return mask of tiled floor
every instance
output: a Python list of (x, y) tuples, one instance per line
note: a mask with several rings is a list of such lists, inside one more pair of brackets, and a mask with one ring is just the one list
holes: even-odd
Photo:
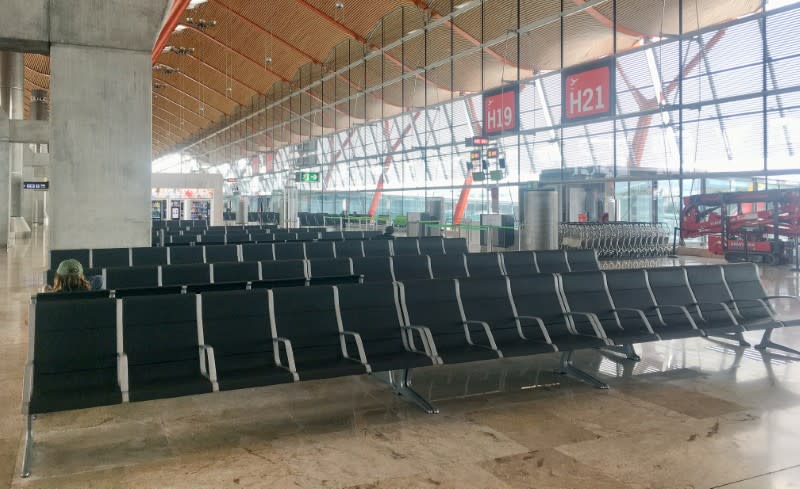
[[(579, 352), (576, 364), (609, 382), (611, 389), (603, 392), (553, 373), (556, 355), (422, 369), (416, 373), (416, 388), (440, 407), (439, 415), (428, 415), (392, 395), (379, 381), (364, 376), (42, 415), (35, 421), (35, 447), (31, 479), (19, 479), (23, 426), (20, 406), (22, 375), (27, 348), (27, 301), (38, 284), (44, 259), (41, 246), (24, 242), (1, 255), (0, 329), (0, 486), (48, 488), (83, 487), (198, 487), (507, 488), (724, 488), (737, 489), (800, 488), (800, 360), (702, 339), (639, 345), (642, 362), (621, 362), (595, 351)], [(762, 271), (769, 293), (797, 294), (800, 277), (784, 268), (769, 268)], [(800, 330), (775, 332), (774, 339), (800, 348)], [(783, 314), (800, 316), (800, 308), (780, 307)]]

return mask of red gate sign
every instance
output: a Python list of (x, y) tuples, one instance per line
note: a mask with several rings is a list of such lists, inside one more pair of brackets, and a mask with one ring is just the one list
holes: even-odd
[(562, 123), (604, 118), (613, 116), (615, 112), (615, 65), (613, 57), (595, 62), (566, 69), (562, 71)]
[(483, 131), (482, 136), (487, 138), (496, 136), (505, 133), (514, 133), (519, 131), (519, 85), (509, 85), (483, 93)]

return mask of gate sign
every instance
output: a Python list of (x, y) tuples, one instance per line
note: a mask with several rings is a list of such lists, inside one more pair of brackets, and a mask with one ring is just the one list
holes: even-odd
[(614, 58), (607, 58), (599, 61), (581, 65), (563, 70), (562, 77), (562, 123), (604, 118), (615, 116), (615, 67)]
[(502, 133), (516, 133), (519, 129), (519, 85), (508, 85), (489, 91), (483, 93), (483, 137), (487, 138), (496, 136)]

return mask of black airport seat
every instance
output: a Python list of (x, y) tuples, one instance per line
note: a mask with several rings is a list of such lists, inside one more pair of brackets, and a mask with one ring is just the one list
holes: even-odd
[[(336, 286), (337, 290), (340, 317), (344, 331), (353, 331), (361, 335), (368, 362), (373, 372), (377, 372), (426, 366), (437, 363), (436, 359), (426, 353), (427, 336), (420, 338), (426, 332), (405, 327), (402, 323), (397, 286), (390, 282), (373, 284), (368, 287), (356, 284)], [(416, 334), (417, 339), (409, 343), (407, 336)]]
[(122, 298), (123, 346), (128, 359), (130, 395), (131, 402), (212, 392), (213, 388), (214, 375), (213, 368), (209, 368), (208, 353), (201, 345), (198, 332), (196, 295), (190, 294)]
[(421, 280), (433, 278), (431, 270), (430, 259), (427, 255), (413, 256), (415, 255), (408, 255), (404, 256), (396, 256), (391, 258), (393, 267), (395, 281), (414, 280)]
[(278, 260), (301, 260), (306, 258), (305, 254), (304, 243), (300, 242), (289, 242), (285, 243), (275, 243), (274, 247), (275, 259)]
[(136, 248), (132, 248), (131, 252), (132, 256), (132, 266), (143, 266), (164, 265), (168, 265), (167, 256), (168, 248), (162, 247), (152, 248), (138, 247)]
[(114, 404), (123, 402), (122, 392), (125, 388), (124, 373), (124, 362), (117, 354), (116, 300), (106, 298), (41, 301), (37, 299), (33, 306), (34, 315), (28, 319), (34, 323), (33, 347), (32, 372), (28, 373), (26, 381), (30, 390), (29, 413), (33, 414)]
[(531, 275), (539, 273), (536, 261), (536, 254), (532, 251), (508, 251), (506, 252), (501, 252), (505, 274), (509, 276), (520, 276)]
[(91, 267), (90, 258), (90, 249), (66, 249), (62, 250), (50, 250), (50, 268), (55, 270), (62, 261), (69, 259), (74, 259), (80, 262), (84, 269)]
[[(444, 363), (457, 363), (493, 359), (503, 356), (500, 352), (493, 348), (481, 326), (469, 325), (465, 326), (457, 293), (456, 280), (446, 279), (426, 280), (399, 282), (403, 309), (407, 325), (428, 328), (432, 339), (432, 353), (442, 359)], [(470, 330), (470, 337), (466, 334)]]
[(225, 245), (227, 242), (226, 235), (223, 233), (209, 233), (201, 237), (200, 243), (207, 245)]
[(440, 279), (447, 278), (458, 278), (467, 277), (466, 260), (464, 254), (447, 254), (449, 255), (435, 256), (430, 257), (431, 270), (434, 278)]
[(713, 324), (735, 322), (744, 330), (755, 329), (763, 329), (773, 326), (771, 317), (767, 316), (757, 321), (747, 321), (743, 319), (736, 318), (734, 306), (732, 302), (733, 299), (724, 280), (721, 267), (717, 265), (710, 266), (689, 266), (685, 267), (689, 284), (696, 301), (699, 305), (700, 311), (705, 322)]
[(246, 232), (242, 232), (240, 233), (228, 233), (226, 236), (226, 244), (237, 244), (251, 242), (252, 240), (250, 234)]
[(172, 235), (169, 240), (169, 244), (181, 245), (185, 245), (194, 244), (198, 242), (198, 234), (188, 233), (181, 235)]
[(260, 280), (259, 262), (228, 262), (226, 263), (215, 263), (211, 265), (214, 284), (233, 282), (251, 282)]
[(497, 277), (495, 278), (470, 278), (457, 280), (457, 284), (464, 320), (470, 328), (470, 332), (485, 343), (490, 333), (495, 346), (502, 352), (504, 357), (521, 356), (552, 352), (556, 350), (552, 344), (548, 343), (540, 326), (529, 320), (526, 326), (535, 326), (527, 329), (528, 336), (523, 336), (522, 327), (512, 305), (508, 277)]
[[(88, 278), (94, 276), (98, 276), (102, 275), (102, 269), (98, 268), (84, 268), (84, 276)], [(52, 286), (56, 272), (56, 269), (50, 269), (46, 271), (46, 284)]]
[(427, 255), (432, 256), (441, 255), (445, 254), (444, 245), (444, 240), (440, 237), (424, 237), (419, 240), (419, 249), (422, 255)]
[(251, 232), (250, 234), (252, 242), (270, 242), (274, 241), (272, 233), (266, 231), (261, 232)]
[(591, 313), (591, 318), (580, 315), (574, 315), (570, 317), (575, 330), (583, 334), (592, 334), (593, 328), (598, 328), (601, 334), (617, 345), (625, 345), (659, 340), (643, 311), (623, 308), (616, 308), (606, 288), (603, 272), (574, 272), (560, 275), (563, 295), (567, 311)]
[(682, 306), (658, 306), (650, 290), (646, 272), (642, 269), (624, 269), (605, 272), (606, 280), (609, 292), (616, 307), (638, 309), (643, 311), (647, 317), (654, 331), (664, 340), (701, 336), (703, 332), (699, 330), (688, 309)]
[(205, 263), (204, 250), (204, 246), (189, 246), (185, 247), (170, 247), (169, 254), (170, 265), (197, 264)]
[(320, 239), (324, 241), (338, 241), (344, 239), (343, 237), (343, 233), (341, 232), (323, 232), (321, 233), (321, 237)]
[(566, 252), (563, 250), (543, 250), (541, 251), (536, 251), (536, 262), (540, 273), (565, 273), (571, 271), (566, 256)]
[(321, 241), (319, 242), (309, 242), (305, 243), (305, 248), (306, 258), (310, 259), (330, 259), (335, 258), (334, 247), (333, 242), (327, 241)]
[(363, 275), (365, 283), (378, 282), (393, 282), (394, 278), (391, 259), (388, 257), (373, 257), (353, 258), (353, 270), (356, 275)]
[[(291, 343), (297, 372), (301, 380), (319, 379), (368, 373), (370, 367), (358, 352), (356, 336), (352, 335), (345, 336), (340, 330), (336, 311), (334, 290), (332, 286), (270, 288), (269, 296), (272, 336), (278, 338), (287, 338)], [(348, 353), (347, 358), (343, 352), (344, 348)]]
[(114, 267), (105, 269), (105, 279), (106, 289), (110, 290), (130, 288), (155, 287), (159, 287), (159, 266), (153, 266), (129, 267)]
[(275, 241), (295, 241), (297, 238), (297, 234), (293, 232), (274, 232), (273, 235)]
[(210, 246), (205, 246), (205, 255), (206, 263), (229, 262), (235, 262), (239, 261), (238, 252), (238, 245), (212, 245)]
[(178, 285), (169, 285), (171, 286), (151, 287), (130, 288), (114, 290), (114, 296), (116, 299), (120, 299), (128, 297), (137, 297), (158, 295), (181, 294), (186, 292), (186, 286)]
[[(761, 321), (775, 317), (773, 302), (780, 300), (800, 301), (797, 296), (779, 295), (771, 296), (767, 294), (759, 278), (758, 269), (754, 263), (722, 264), (724, 278), (733, 298), (733, 305), (736, 313), (746, 321)], [(780, 323), (787, 326), (796, 326), (800, 321), (793, 321), (781, 321)]]
[(574, 331), (570, 320), (571, 316), (562, 305), (559, 289), (558, 277), (553, 274), (540, 274), (514, 277), (510, 277), (510, 288), (516, 316), (524, 336), (530, 341), (552, 343), (560, 352), (605, 346), (609, 343), (591, 327), (584, 332)]
[(469, 277), (482, 277), (487, 278), (498, 277), (504, 275), (501, 263), (501, 258), (499, 253), (469, 253), (464, 255), (467, 262), (467, 268), (469, 273)]
[(242, 261), (246, 262), (251, 261), (255, 261), (274, 260), (275, 258), (273, 244), (271, 243), (260, 243), (256, 244), (242, 244)]
[(167, 286), (178, 285), (201, 284), (206, 284), (211, 283), (210, 265), (206, 264), (188, 264), (186, 265), (173, 265), (162, 267), (162, 285)]
[[(361, 240), (348, 240), (343, 241), (337, 241), (334, 243), (337, 257), (360, 258), (364, 256), (364, 251)], [(386, 256), (390, 255), (387, 251)], [(386, 249), (388, 250), (388, 244)]]
[(364, 239), (368, 240), (369, 239), (375, 239), (381, 237), (384, 233), (381, 231), (364, 231), (363, 234)]
[(306, 267), (306, 262), (303, 260), (292, 260), (270, 261), (261, 261), (262, 275), (262, 281), (272, 280), (299, 279), (307, 280)]
[(282, 366), (276, 365), (276, 353), (283, 353), (287, 350), (273, 340), (269, 320), (269, 304), (266, 290), (257, 291), (225, 292), (211, 292), (198, 296), (201, 304), (202, 324), (204, 343), (213, 348), (218, 382), (220, 390), (227, 390), (277, 384), (295, 381), (295, 375), (288, 369), (288, 362)]
[(106, 298), (110, 297), (110, 292), (106, 289), (101, 290), (83, 291), (85, 290), (68, 292), (64, 291), (60, 292), (44, 292), (36, 294), (36, 302), (49, 301), (74, 300), (78, 300), (102, 298)]
[(596, 250), (590, 250), (570, 250), (566, 251), (567, 261), (569, 265), (569, 270), (574, 272), (587, 271), (596, 271), (600, 269), (597, 258), (597, 254)]
[[(366, 240), (361, 242), (363, 247), (364, 257), (386, 257), (391, 256), (390, 240)], [(339, 245), (337, 242), (337, 257), (338, 253)]]
[(468, 253), (468, 249), (467, 242), (465, 238), (446, 238), (443, 242), (446, 254), (464, 254)]
[(129, 248), (109, 248), (105, 249), (92, 249), (92, 264), (93, 268), (122, 267), (126, 267), (131, 265), (131, 253)]
[(393, 256), (414, 255), (420, 255), (419, 242), (418, 238), (408, 237), (401, 237), (399, 238), (395, 238), (392, 242)]
[(319, 233), (317, 232), (298, 232), (297, 235), (297, 240), (302, 241), (311, 241), (315, 240), (319, 238)]
[(364, 238), (363, 233), (362, 231), (345, 231), (341, 234), (343, 235), (343, 239), (348, 240), (361, 240)]
[(347, 276), (354, 275), (352, 260), (349, 258), (335, 258), (330, 259), (321, 259), (309, 260), (308, 267), (310, 279), (325, 277)]

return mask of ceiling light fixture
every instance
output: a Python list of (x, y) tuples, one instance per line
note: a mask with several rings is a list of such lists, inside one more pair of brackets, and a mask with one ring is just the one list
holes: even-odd
[(343, 9), (345, 5), (344, 4), (342, 1), (336, 1), (334, 7), (335, 9), (339, 10)]
[(187, 8), (188, 9), (192, 9), (202, 4), (207, 2), (207, 0), (190, 0), (189, 4)]

